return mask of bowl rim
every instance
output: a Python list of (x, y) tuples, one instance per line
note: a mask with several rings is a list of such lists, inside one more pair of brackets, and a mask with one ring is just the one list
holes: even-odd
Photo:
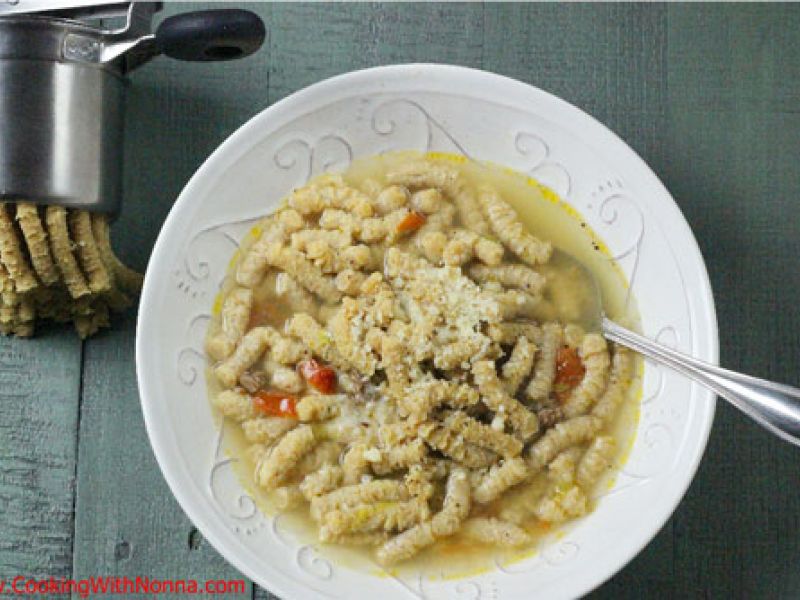
[[(718, 364), (719, 350), (718, 326), (713, 294), (705, 262), (694, 234), (678, 204), (648, 164), (621, 138), (602, 123), (578, 107), (540, 88), (519, 80), (480, 69), (440, 63), (407, 63), (366, 68), (343, 73), (309, 85), (268, 106), (247, 120), (232, 133), (203, 161), (183, 188), (169, 211), (155, 243), (147, 267), (140, 301), (135, 343), (135, 356), (137, 383), (146, 431), (160, 469), (172, 493), (187, 516), (225, 560), (251, 580), (286, 598), (292, 597), (293, 580), (287, 578), (286, 583), (273, 580), (267, 582), (244, 563), (200, 508), (199, 504), (179, 482), (178, 466), (168, 461), (168, 449), (164, 441), (155, 431), (155, 417), (151, 403), (145, 400), (152, 386), (142, 366), (145, 362), (147, 333), (154, 311), (148, 309), (157, 290), (153, 273), (158, 256), (164, 252), (173, 234), (181, 225), (176, 217), (190, 203), (205, 171), (220, 163), (222, 172), (244, 152), (239, 146), (250, 135), (250, 131), (285, 113), (290, 113), (294, 104), (313, 99), (346, 82), (356, 86), (360, 80), (370, 80), (376, 77), (411, 78), (422, 71), (446, 77), (482, 77), (488, 85), (494, 83), (514, 87), (522, 94), (538, 96), (581, 119), (614, 142), (625, 159), (638, 164), (643, 175), (670, 199), (676, 216), (685, 228), (687, 249), (696, 260), (694, 264), (702, 288), (696, 291), (706, 301), (697, 309), (707, 330), (705, 353), (701, 359), (714, 364)], [(663, 510), (646, 533), (624, 548), (614, 566), (572, 582), (570, 593), (581, 597), (600, 586), (620, 571), (652, 541), (675, 511), (691, 485), (705, 451), (713, 424), (716, 406), (716, 394), (704, 390), (709, 404), (700, 433), (695, 442), (695, 450), (683, 472), (684, 483), (678, 486), (669, 501), (669, 510)]]

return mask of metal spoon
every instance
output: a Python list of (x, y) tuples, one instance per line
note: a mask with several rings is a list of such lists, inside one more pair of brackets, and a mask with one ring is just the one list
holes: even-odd
[(552, 261), (563, 272), (567, 269), (572, 283), (583, 286), (590, 292), (581, 295), (587, 299), (579, 308), (579, 314), (559, 315), (556, 303), (549, 303), (550, 314), (546, 316), (580, 323), (588, 331), (600, 332), (608, 339), (625, 346), (702, 384), (732, 404), (775, 435), (793, 444), (800, 446), (800, 389), (727, 370), (691, 357), (648, 339), (625, 328), (606, 317), (603, 311), (601, 293), (596, 279), (586, 266), (574, 257), (560, 250), (555, 250)]

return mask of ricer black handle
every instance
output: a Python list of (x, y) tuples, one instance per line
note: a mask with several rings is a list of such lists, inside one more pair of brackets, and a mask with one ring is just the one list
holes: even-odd
[(160, 24), (155, 33), (155, 40), (161, 53), (172, 58), (189, 61), (217, 61), (230, 60), (250, 55), (260, 48), (265, 38), (266, 31), (263, 21), (255, 14), (247, 10), (235, 9), (220, 9), (185, 13), (166, 18)]

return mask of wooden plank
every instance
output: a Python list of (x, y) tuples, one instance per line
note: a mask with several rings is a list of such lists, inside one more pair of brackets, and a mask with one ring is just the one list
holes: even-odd
[[(131, 314), (120, 320), (114, 329), (86, 342), (77, 481), (73, 576), (79, 578), (101, 575), (136, 577), (145, 576), (156, 579), (194, 579), (202, 582), (212, 579), (245, 579), (205, 541), (190, 522), (170, 493), (157, 465), (146, 436), (137, 395), (134, 362), (134, 336), (135, 316)], [(251, 590), (249, 584), (245, 594), (231, 597), (250, 598)]]
[[(356, 69), (383, 64), (432, 61), (447, 62), (479, 67), (482, 49), (483, 8), (479, 5), (429, 4), (402, 5), (386, 4), (337, 4), (334, 11), (329, 4), (286, 4), (274, 5), (271, 24), (272, 38), (270, 73), (270, 101), (275, 101), (303, 87), (330, 76)], [(274, 598), (267, 591), (256, 589), (256, 598)]]
[(270, 101), (275, 101), (301, 88), (336, 74), (372, 66), (404, 62), (442, 62), (480, 67), (483, 42), (482, 38), (483, 8), (480, 4), (451, 4), (447, 3), (393, 4), (312, 4), (279, 3), (273, 6), (270, 76)]
[[(620, 4), (582, 5), (487, 5), (484, 44), (484, 65), (486, 69), (511, 76), (551, 92), (582, 108), (606, 124), (649, 161), (658, 160), (664, 150), (660, 141), (665, 129), (668, 112), (666, 80), (666, 44), (667, 24), (665, 6)], [(675, 585), (672, 555), (674, 550), (672, 524), (668, 523), (647, 548), (614, 578), (591, 596), (599, 598), (640, 598), (647, 594), (672, 595)]]
[(81, 344), (71, 327), (43, 330), (35, 340), (0, 338), (0, 488), (0, 580), (20, 575), (40, 577), (50, 576), (61, 577), (69, 575), (72, 561), (73, 499), (76, 462), (76, 439), (80, 382)]
[[(481, 67), (483, 7), (479, 5), (435, 4), (337, 4), (334, 10), (330, 4), (280, 4), (274, 5), (271, 22), (270, 101), (275, 101), (299, 89), (333, 75), (370, 66), (403, 62), (450, 62), (467, 66)], [(276, 597), (256, 586), (255, 598), (268, 600)]]
[[(771, 6), (765, 11), (753, 6), (669, 6), (669, 81), (671, 114), (668, 135), (671, 160), (661, 172), (694, 227), (708, 265), (717, 304), (723, 365), (797, 385), (800, 320), (796, 299), (800, 278), (796, 265), (800, 250), (797, 215), (800, 177), (795, 164), (800, 148), (800, 86), (798, 62), (800, 14), (793, 6)], [(798, 597), (800, 585), (796, 567), (800, 544), (796, 534), (800, 512), (796, 449), (778, 441), (721, 402), (716, 425), (697, 479), (675, 517), (675, 567), (680, 576), (679, 594), (700, 590), (709, 597)]]
[[(86, 342), (79, 453), (73, 573), (76, 578), (98, 575), (206, 580), (245, 579), (202, 538), (172, 497), (157, 465), (146, 436), (136, 386), (134, 358), (135, 314), (131, 313), (116, 321), (114, 328)], [(266, 106), (269, 44), (256, 55), (240, 61), (221, 63), (185, 63), (160, 57), (131, 76), (126, 123), (124, 201), (122, 214), (112, 230), (112, 238), (122, 258), (143, 269), (161, 224), (181, 188), (207, 155), (245, 120)], [(213, 6), (212, 4), (166, 4), (163, 16)], [(251, 6), (268, 22), (270, 5)], [(250, 582), (243, 597), (252, 597)]]
[(486, 69), (519, 79), (557, 95), (583, 109), (608, 126), (647, 158), (658, 146), (659, 134), (666, 112), (665, 44), (666, 40), (666, 13), (663, 5), (621, 4), (487, 4), (483, 64)]
[[(114, 240), (120, 254), (140, 270), (144, 268), (159, 230), (171, 206), (192, 175), (213, 150), (241, 125), (268, 105), (268, 94), (271, 32), (268, 26), (268, 37), (263, 47), (255, 54), (240, 60), (221, 62), (187, 62), (160, 57), (132, 72), (127, 90), (125, 130), (124, 203)], [(219, 3), (182, 3), (166, 3), (159, 19), (178, 13), (219, 7)], [(269, 25), (272, 5), (260, 3), (237, 3), (237, 7), (253, 10)]]
[[(322, 78), (356, 68), (385, 63), (430, 60), (480, 66), (533, 83), (584, 108), (611, 127), (648, 160), (673, 193), (694, 228), (709, 265), (720, 315), (723, 363), (761, 375), (797, 384), (800, 316), (794, 297), (800, 286), (797, 205), (800, 177), (797, 170), (800, 87), (797, 32), (800, 13), (790, 6), (574, 5), (256, 5), (255, 9), (267, 19), (271, 46), (248, 61), (214, 65), (195, 65), (160, 59), (136, 72), (130, 89), (126, 150), (126, 208), (114, 233), (123, 254), (142, 268), (160, 224), (177, 192), (208, 152), (245, 119), (271, 102)], [(708, 452), (690, 492), (664, 530), (629, 566), (596, 593), (594, 597), (637, 598), (649, 595), (676, 597), (764, 596), (798, 597), (800, 580), (794, 559), (800, 555), (798, 481), (794, 450), (773, 440), (727, 407), (721, 405)], [(75, 573), (145, 574), (207, 578), (227, 567), (206, 543), (189, 551), (190, 526), (165, 487), (144, 436), (134, 389), (132, 358), (132, 316), (119, 329), (88, 344), (78, 490)], [(0, 562), (12, 555), (15, 568), (36, 563), (36, 555), (2, 554), (8, 522), (0, 525)], [(16, 438), (2, 429), (0, 443), (3, 452)], [(190, 9), (185, 5), (167, 5), (167, 13)], [(5, 480), (0, 478), (0, 495), (6, 495)], [(255, 589), (256, 598), (271, 597)]]

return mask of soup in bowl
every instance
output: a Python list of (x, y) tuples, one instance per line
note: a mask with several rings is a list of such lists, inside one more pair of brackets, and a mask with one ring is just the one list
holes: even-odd
[(581, 111), (533, 87), (481, 71), (434, 65), (403, 65), (353, 73), (312, 86), (266, 109), (227, 140), (194, 175), (170, 214), (156, 244), (145, 281), (137, 333), (137, 370), (146, 426), (161, 469), (180, 504), (209, 541), (244, 574), (282, 597), (304, 598), (382, 595), (386, 598), (473, 596), (527, 597), (532, 589), (549, 598), (581, 595), (617, 571), (653, 537), (681, 499), (700, 460), (713, 416), (713, 396), (672, 373), (646, 364), (579, 326), (581, 294), (558, 255), (571, 253), (597, 277), (606, 311), (658, 340), (705, 360), (716, 361), (716, 329), (711, 295), (701, 256), (680, 211), (653, 174), (624, 143)]

